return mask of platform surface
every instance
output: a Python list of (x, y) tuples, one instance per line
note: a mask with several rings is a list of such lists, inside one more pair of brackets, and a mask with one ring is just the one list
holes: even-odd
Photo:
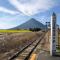
[(43, 53), (39, 53), (36, 60), (60, 60), (60, 56), (50, 56), (50, 54), (46, 52), (41, 52)]

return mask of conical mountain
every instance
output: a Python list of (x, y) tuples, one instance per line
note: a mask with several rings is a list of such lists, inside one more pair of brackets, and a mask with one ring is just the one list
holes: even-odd
[(12, 29), (23, 29), (36, 28), (45, 29), (45, 25), (44, 25), (40, 22), (36, 20), (33, 18), (24, 23)]

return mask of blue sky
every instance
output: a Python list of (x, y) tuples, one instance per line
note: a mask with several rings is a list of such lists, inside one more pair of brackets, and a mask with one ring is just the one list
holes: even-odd
[(6, 29), (14, 27), (19, 25), (23, 23), (31, 18), (35, 18), (36, 19), (42, 23), (45, 24), (46, 21), (50, 21), (52, 13), (55, 12), (57, 16), (57, 24), (59, 24), (60, 26), (60, 0), (0, 0), (0, 29)]

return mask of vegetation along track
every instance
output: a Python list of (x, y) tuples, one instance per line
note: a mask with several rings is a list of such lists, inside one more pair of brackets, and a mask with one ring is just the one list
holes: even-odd
[(30, 44), (22, 49), (22, 50), (18, 52), (7, 60), (28, 60), (30, 56), (35, 49), (38, 45), (45, 35), (45, 33), (44, 33), (40, 35), (40, 39), (39, 37), (38, 39), (34, 41)]

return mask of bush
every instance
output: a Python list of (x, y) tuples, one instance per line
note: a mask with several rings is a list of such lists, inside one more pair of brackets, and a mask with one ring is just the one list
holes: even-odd
[(38, 28), (29, 28), (30, 31), (40, 31), (42, 29)]

